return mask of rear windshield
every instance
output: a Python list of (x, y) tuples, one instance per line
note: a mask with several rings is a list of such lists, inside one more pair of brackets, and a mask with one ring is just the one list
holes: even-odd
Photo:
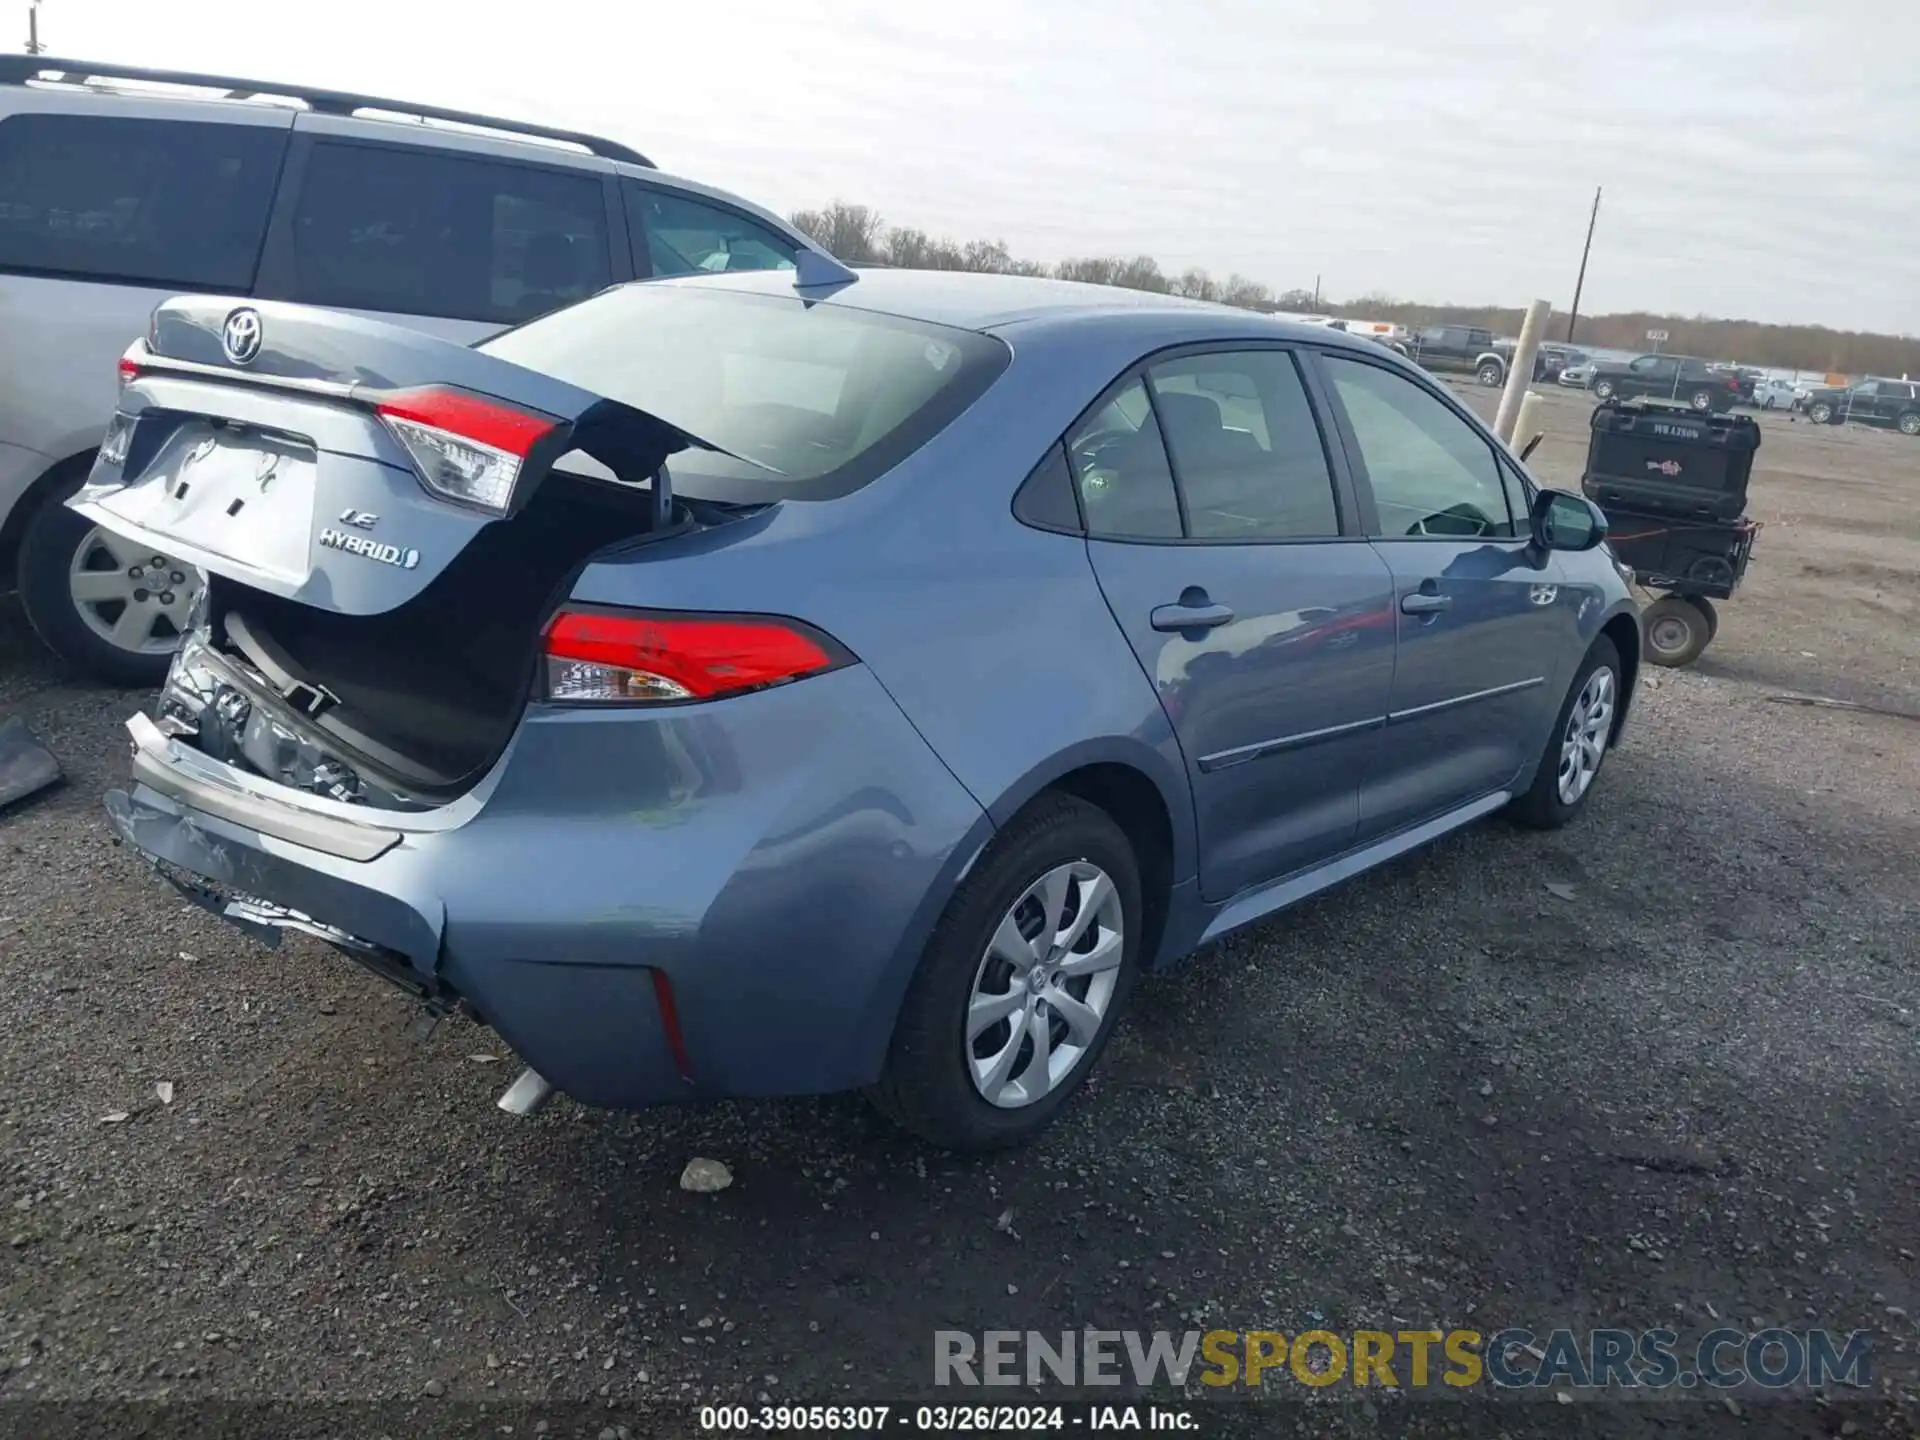
[(1006, 367), (1010, 353), (1000, 341), (979, 333), (794, 298), (741, 293), (701, 284), (632, 283), (494, 338), (479, 349), (645, 411), (754, 464), (697, 449), (675, 456), (668, 467), (674, 489), (714, 500), (826, 499), (850, 493), (900, 463), (971, 405)]

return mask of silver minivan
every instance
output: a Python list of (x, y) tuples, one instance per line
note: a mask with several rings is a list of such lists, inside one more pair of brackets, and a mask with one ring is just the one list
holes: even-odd
[(252, 81), (28, 56), (0, 56), (0, 476), (0, 587), (11, 574), (33, 628), (61, 656), (99, 678), (134, 686), (161, 682), (199, 587), (195, 570), (95, 527), (63, 504), (86, 477), (116, 396), (116, 362), (162, 300), (183, 292), (293, 300), (346, 310), (470, 343), (626, 280), (700, 272), (787, 268), (813, 243), (779, 217), (734, 195), (661, 173), (642, 153), (592, 136), (391, 100)]

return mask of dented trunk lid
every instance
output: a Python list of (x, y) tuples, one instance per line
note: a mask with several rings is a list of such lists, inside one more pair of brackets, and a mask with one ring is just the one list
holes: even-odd
[[(659, 477), (666, 458), (689, 447), (727, 453), (656, 416), (497, 357), (397, 325), (299, 305), (188, 296), (167, 301), (155, 310), (149, 332), (123, 357), (121, 398), (89, 481), (68, 504), (98, 525), (210, 572), (290, 601), (345, 615), (380, 615), (416, 598), (485, 527), (510, 522), (563, 457), (625, 485), (654, 488), (656, 515), (664, 522), (670, 502)], [(511, 491), (497, 511), (458, 502), (429, 488), (416, 454), (382, 410), (426, 390), (528, 418), (541, 432), (521, 459)]]

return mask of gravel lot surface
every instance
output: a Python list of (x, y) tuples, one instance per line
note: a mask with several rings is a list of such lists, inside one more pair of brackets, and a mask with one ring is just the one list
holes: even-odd
[[(985, 1161), (958, 1161), (901, 1138), (855, 1097), (616, 1116), (560, 1102), (531, 1122), (492, 1108), (515, 1063), (491, 1033), (460, 1022), (414, 1037), (405, 1000), (305, 940), (268, 952), (182, 904), (108, 837), (98, 797), (124, 774), (123, 716), (145, 697), (90, 687), (40, 652), (11, 599), (0, 600), (0, 716), (22, 714), (67, 766), (69, 784), (0, 819), (0, 1399), (312, 1399), (401, 1405), (396, 1436), (484, 1400), (519, 1406), (521, 1436), (545, 1403), (651, 1407), (690, 1434), (692, 1400), (856, 1401), (925, 1391), (935, 1329), (1331, 1328), (1779, 1325), (1874, 1330), (1878, 1405), (1845, 1434), (1910, 1433), (1920, 1278), (1920, 722), (1775, 701), (1788, 692), (1920, 711), (1920, 442), (1768, 419), (1752, 497), (1766, 531), (1712, 651), (1691, 671), (1653, 671), (1584, 820), (1547, 838), (1489, 823), (1341, 888), (1148, 984), (1089, 1091), (1042, 1144)], [(1842, 1433), (1842, 1414), (1742, 1398), (1506, 1409), (1511, 1433)], [(1270, 1411), (1263, 1430), (1442, 1429), (1469, 1411), (1333, 1389), (1306, 1413)], [(1537, 472), (1574, 483), (1585, 449), (1586, 397), (1551, 393)], [(736, 1179), (722, 1194), (686, 1194), (677, 1179), (694, 1156), (724, 1160)], [(21, 1434), (54, 1414), (0, 1407)]]

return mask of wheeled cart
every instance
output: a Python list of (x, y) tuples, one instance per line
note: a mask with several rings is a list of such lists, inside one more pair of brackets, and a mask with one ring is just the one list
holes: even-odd
[(1609, 521), (1608, 544), (1640, 585), (1657, 596), (1641, 612), (1645, 656), (1654, 664), (1671, 667), (1691, 664), (1713, 640), (1719, 623), (1714, 601), (1729, 599), (1743, 578), (1760, 524), (1744, 518), (1749, 478), (1761, 435), (1752, 417), (1690, 413), (1685, 407), (1654, 401), (1600, 404), (1594, 411), (1582, 491), (1604, 511)]
[(1692, 521), (1607, 507), (1609, 526), (1607, 542), (1623, 564), (1632, 569), (1636, 583), (1657, 596), (1641, 611), (1646, 659), (1667, 668), (1690, 664), (1704, 651), (1717, 632), (1718, 616), (1714, 601), (1730, 599), (1744, 576), (1761, 523), (1744, 518), (1730, 521)]

